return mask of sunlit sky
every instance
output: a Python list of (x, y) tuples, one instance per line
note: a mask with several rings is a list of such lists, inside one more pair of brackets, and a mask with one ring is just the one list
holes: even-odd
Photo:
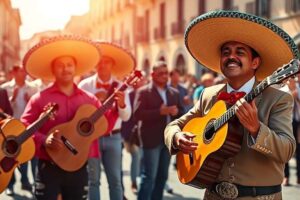
[(21, 17), (22, 24), (20, 28), (20, 35), (21, 39), (26, 39), (30, 38), (33, 34), (37, 32), (41, 32), (51, 30), (63, 29), (63, 28), (69, 20), (72, 15), (82, 15), (89, 11), (89, 0), (11, 0), (13, 8), (19, 8)]

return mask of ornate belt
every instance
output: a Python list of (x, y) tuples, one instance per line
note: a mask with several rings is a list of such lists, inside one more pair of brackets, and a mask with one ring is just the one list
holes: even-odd
[(232, 183), (226, 182), (219, 182), (221, 183), (216, 183), (212, 186), (211, 190), (216, 193), (221, 197), (225, 199), (235, 199), (238, 197), (252, 196), (253, 197), (258, 196), (275, 194), (276, 193), (281, 192), (281, 185), (269, 186), (249, 186), (237, 185)]

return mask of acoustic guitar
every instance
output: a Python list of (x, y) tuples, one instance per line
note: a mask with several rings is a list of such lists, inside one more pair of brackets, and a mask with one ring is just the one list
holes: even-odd
[(55, 112), (58, 108), (57, 104), (50, 104), (45, 107), (45, 111), (41, 115), (36, 121), (26, 128), (25, 125), (16, 119), (4, 119), (0, 129), (0, 142), (1, 146), (0, 155), (0, 193), (6, 188), (16, 167), (21, 164), (31, 160), (34, 155), (35, 151), (35, 145), (33, 140), (31, 137), (38, 129), (42, 127), (45, 122), (50, 118), (53, 118)]
[(74, 118), (70, 121), (56, 126), (52, 128), (49, 132), (49, 134), (57, 130), (58, 130), (60, 134), (60, 138), (64, 144), (62, 148), (58, 151), (46, 147), (46, 151), (53, 161), (62, 169), (66, 171), (75, 171), (81, 168), (87, 160), (91, 144), (94, 140), (102, 136), (106, 132), (108, 127), (108, 123), (106, 118), (103, 114), (109, 109), (110, 109), (115, 101), (114, 98), (114, 94), (118, 91), (123, 91), (130, 85), (134, 85), (142, 76), (141, 72), (136, 70), (132, 72), (122, 85), (112, 94), (111, 94), (98, 110), (95, 106), (89, 104), (85, 104), (79, 107), (75, 114)]
[[(184, 126), (183, 131), (185, 132), (189, 132), (195, 135), (194, 142), (198, 143), (198, 149), (189, 154), (184, 154), (180, 151), (177, 155), (177, 171), (179, 180), (183, 183), (198, 188), (209, 188), (215, 181), (220, 171), (225, 160), (236, 155), (240, 151), (242, 142), (243, 132), (236, 116), (235, 115), (235, 104), (228, 109), (227, 108), (225, 102), (220, 100), (214, 104), (209, 112), (206, 116), (193, 118)], [(279, 83), (299, 72), (300, 60), (294, 59), (287, 64), (278, 69), (271, 75), (266, 78), (261, 82), (248, 94), (244, 97), (247, 102), (251, 101), (265, 89), (273, 84)]]

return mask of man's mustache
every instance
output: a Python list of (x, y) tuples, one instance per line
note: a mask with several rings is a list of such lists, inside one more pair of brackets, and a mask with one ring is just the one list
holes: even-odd
[(224, 63), (224, 66), (227, 67), (229, 67), (227, 66), (231, 63), (234, 63), (241, 67), (242, 67), (242, 63), (239, 61), (235, 59), (231, 58), (227, 59)]

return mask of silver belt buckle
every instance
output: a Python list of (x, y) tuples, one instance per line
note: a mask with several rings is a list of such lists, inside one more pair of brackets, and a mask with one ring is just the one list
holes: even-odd
[(236, 185), (233, 184), (228, 182), (222, 182), (216, 185), (216, 190), (217, 194), (221, 196), (222, 198), (227, 199), (236, 199), (238, 196), (238, 190), (236, 186)]

